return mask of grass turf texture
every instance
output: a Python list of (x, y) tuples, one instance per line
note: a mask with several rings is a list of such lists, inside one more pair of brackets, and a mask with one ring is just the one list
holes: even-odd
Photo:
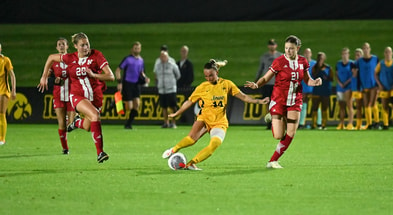
[[(3, 46), (3, 53), (11, 58), (14, 65), (18, 86), (37, 86), (45, 61), (48, 55), (56, 52), (55, 43), (58, 37), (65, 37), (70, 40), (72, 34), (83, 31), (89, 36), (91, 47), (101, 50), (108, 60), (113, 72), (124, 57), (128, 55), (133, 41), (138, 40), (142, 42), (142, 52), (148, 76), (153, 77), (152, 71), (155, 59), (159, 56), (159, 48), (163, 43), (169, 46), (171, 56), (178, 60), (180, 57), (179, 50), (182, 45), (187, 44), (190, 48), (190, 58), (194, 64), (195, 70), (195, 86), (204, 80), (202, 70), (203, 66), (210, 58), (225, 59), (229, 61), (228, 66), (221, 71), (220, 76), (230, 79), (240, 86), (247, 80), (254, 80), (256, 72), (259, 66), (259, 58), (266, 50), (267, 40), (275, 37), (279, 44), (278, 50), (283, 52), (283, 41), (289, 34), (294, 34), (302, 38), (303, 48), (310, 47), (314, 53), (314, 59), (318, 51), (324, 51), (327, 55), (327, 62), (334, 68), (335, 64), (341, 57), (341, 49), (346, 46), (350, 48), (352, 56), (355, 48), (360, 47), (366, 40), (371, 44), (372, 52), (383, 59), (383, 51), (386, 46), (392, 46), (391, 40), (393, 20), (361, 20), (357, 21), (279, 21), (188, 23), (138, 24), (0, 24), (0, 42)], [(75, 52), (74, 45), (70, 45), (69, 52)], [(115, 86), (115, 81), (108, 86)]]
[[(387, 214), (393, 211), (393, 179), (392, 163), (393, 144), (390, 131), (337, 131), (333, 128), (327, 131), (303, 130), (298, 131), (293, 143), (281, 160), (284, 170), (266, 170), (265, 165), (275, 148), (277, 141), (271, 137), (271, 132), (259, 126), (230, 126), (224, 144), (206, 161), (198, 165), (204, 171), (171, 171), (167, 165), (167, 161), (161, 158), (162, 152), (173, 145), (189, 132), (190, 126), (181, 126), (177, 129), (162, 129), (157, 126), (135, 126), (135, 130), (125, 130), (120, 126), (104, 125), (105, 149), (111, 158), (103, 164), (97, 164), (95, 150), (89, 133), (77, 129), (69, 134), (70, 155), (62, 155), (56, 125), (18, 125), (11, 124), (8, 129), (7, 144), (0, 147), (0, 203), (0, 214), (178, 214), (347, 214)], [(202, 148), (207, 145), (208, 139), (206, 135), (193, 147), (181, 150), (190, 159)]]

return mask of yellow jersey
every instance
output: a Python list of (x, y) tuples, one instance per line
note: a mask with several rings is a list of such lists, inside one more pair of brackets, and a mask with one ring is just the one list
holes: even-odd
[(194, 103), (198, 102), (201, 109), (197, 117), (197, 121), (203, 121), (206, 125), (208, 130), (215, 127), (219, 127), (225, 130), (228, 126), (228, 122), (226, 114), (226, 110), (228, 99), (228, 95), (233, 96), (241, 92), (240, 90), (232, 81), (220, 78), (219, 78), (216, 84), (211, 84), (210, 82), (206, 81), (200, 84), (194, 91), (191, 95), (188, 100)]
[(0, 55), (0, 95), (4, 95), (10, 98), (10, 87), (8, 81), (8, 75), (9, 71), (13, 70), (13, 67), (10, 59), (7, 57), (1, 54)]

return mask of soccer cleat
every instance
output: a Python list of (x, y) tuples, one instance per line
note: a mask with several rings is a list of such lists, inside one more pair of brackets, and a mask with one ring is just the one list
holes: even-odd
[(78, 128), (75, 126), (76, 121), (81, 119), (80, 115), (78, 115), (80, 114), (76, 115), (73, 121), (73, 122), (70, 123), (67, 127), (67, 132), (70, 132)]
[(102, 163), (107, 160), (109, 159), (109, 157), (105, 152), (101, 152), (98, 156), (97, 159), (98, 163)]
[(338, 130), (343, 130), (344, 129), (344, 125), (341, 123), (335, 128)]
[(169, 125), (165, 123), (160, 127), (163, 128), (168, 128), (169, 126)]
[(69, 154), (69, 150), (67, 149), (63, 149), (62, 152), (62, 154), (67, 155)]
[(354, 130), (355, 129), (353, 125), (354, 124), (348, 124), (346, 128), (346, 130)]
[(195, 164), (192, 164), (185, 168), (187, 170), (201, 171), (202, 169), (197, 167)]
[(280, 169), (283, 168), (278, 162), (279, 161), (270, 161), (272, 162), (268, 162), (266, 166), (266, 168)]
[(168, 127), (171, 128), (175, 128), (173, 129), (177, 128), (176, 124), (171, 123), (171, 125), (170, 123)]
[(272, 117), (270, 113), (267, 113), (264, 118), (264, 120), (266, 123), (270, 123), (272, 121)]
[(171, 148), (169, 149), (163, 152), (165, 153), (162, 154), (162, 158), (166, 159), (173, 155), (175, 153), (171, 150), (173, 150), (173, 148)]
[(7, 142), (4, 141), (0, 141), (0, 145), (3, 145)]

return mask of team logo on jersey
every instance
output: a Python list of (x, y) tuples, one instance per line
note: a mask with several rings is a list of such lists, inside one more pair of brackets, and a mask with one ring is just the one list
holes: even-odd
[(89, 59), (87, 62), (87, 65), (91, 65), (93, 61), (93, 59)]

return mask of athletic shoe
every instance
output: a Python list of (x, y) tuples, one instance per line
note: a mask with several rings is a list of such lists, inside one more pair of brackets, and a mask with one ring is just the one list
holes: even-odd
[(125, 125), (124, 128), (127, 129), (132, 129), (132, 125)]
[(338, 130), (343, 130), (344, 129), (344, 125), (341, 123), (335, 128)]
[(272, 121), (272, 117), (270, 113), (267, 113), (264, 118), (264, 120), (266, 123), (270, 123)]
[(266, 166), (266, 168), (280, 169), (283, 168), (278, 162), (279, 161), (270, 161), (272, 162), (268, 162)]
[(195, 164), (192, 164), (185, 168), (187, 170), (201, 171), (202, 169), (197, 167)]
[(3, 145), (7, 142), (4, 141), (0, 141), (0, 145)]
[(346, 128), (346, 130), (354, 130), (354, 128), (353, 124), (348, 124)]
[(67, 132), (70, 132), (78, 128), (75, 126), (76, 121), (81, 119), (80, 115), (78, 115), (80, 114), (76, 115), (72, 123), (70, 123), (67, 127)]
[(170, 123), (172, 124), (168, 124), (170, 125), (167, 127), (172, 128), (176, 129), (177, 128), (176, 124)]
[(389, 128), (389, 126), (385, 126), (384, 124), (383, 129), (384, 130), (388, 130)]
[(105, 152), (101, 152), (98, 156), (97, 159), (98, 163), (102, 163), (107, 160), (109, 159), (109, 157)]
[(171, 148), (169, 149), (163, 152), (165, 153), (162, 154), (162, 158), (166, 159), (173, 155), (173, 150), (172, 152), (173, 148)]
[(69, 150), (67, 149), (63, 149), (62, 152), (64, 155), (68, 155), (69, 154)]
[(160, 127), (163, 128), (168, 128), (169, 126), (169, 125), (165, 123)]

